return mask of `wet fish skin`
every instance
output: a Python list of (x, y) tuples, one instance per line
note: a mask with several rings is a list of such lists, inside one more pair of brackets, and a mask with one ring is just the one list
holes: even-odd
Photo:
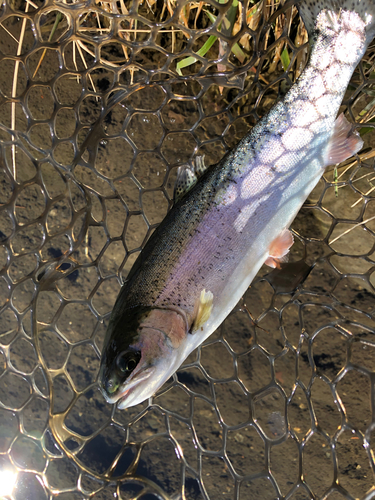
[[(177, 202), (151, 237), (135, 263), (116, 301), (105, 339), (99, 376), (101, 388), (107, 400), (123, 408), (137, 404), (150, 397), (175, 371), (192, 350), (204, 341), (220, 324), (235, 306), (264, 262), (269, 258), (272, 245), (288, 228), (308, 195), (318, 182), (327, 165), (341, 161), (360, 149), (362, 142), (343, 117), (336, 118), (343, 96), (353, 72), (375, 34), (375, 3), (371, 0), (346, 0), (339, 2), (332, 0), (305, 0), (298, 5), (308, 28), (312, 47), (309, 63), (300, 77), (283, 100), (279, 101), (245, 138), (216, 165), (208, 168), (196, 185)], [(192, 334), (202, 290), (213, 293), (213, 308), (208, 320)], [(118, 369), (133, 352), (139, 361), (130, 373)], [(345, 9), (357, 9), (358, 14)]]

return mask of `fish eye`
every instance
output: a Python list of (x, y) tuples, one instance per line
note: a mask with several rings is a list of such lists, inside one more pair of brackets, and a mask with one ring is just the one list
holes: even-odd
[(141, 351), (128, 350), (119, 354), (116, 360), (117, 367), (121, 373), (125, 375), (129, 375), (136, 367), (141, 358)]

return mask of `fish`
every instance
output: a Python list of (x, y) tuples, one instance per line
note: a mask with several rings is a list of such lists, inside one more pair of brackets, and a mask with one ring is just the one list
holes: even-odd
[(98, 378), (99, 386), (106, 400), (121, 409), (137, 405), (150, 398), (177, 370), (189, 354), (215, 331), (236, 305), (263, 264), (277, 269), (285, 259), (293, 242), (290, 226), (302, 205), (323, 174), (327, 166), (341, 162), (358, 152), (364, 144), (359, 135), (343, 114), (337, 115), (352, 74), (375, 35), (375, 0), (302, 0), (296, 4), (308, 32), (311, 49), (308, 63), (298, 79), (290, 89), (233, 149), (215, 165), (206, 168), (203, 159), (198, 157), (194, 165), (179, 167), (176, 183), (174, 205), (149, 239), (131, 269), (121, 289), (111, 314), (103, 345)]

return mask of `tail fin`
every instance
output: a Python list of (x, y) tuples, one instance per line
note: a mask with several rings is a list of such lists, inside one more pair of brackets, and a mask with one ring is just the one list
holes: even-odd
[(307, 29), (310, 39), (314, 33), (316, 20), (320, 12), (323, 10), (333, 11), (334, 13), (338, 14), (342, 11), (356, 12), (365, 23), (366, 27), (366, 35), (367, 41), (369, 44), (375, 35), (375, 0), (301, 0), (297, 5), (298, 9)]

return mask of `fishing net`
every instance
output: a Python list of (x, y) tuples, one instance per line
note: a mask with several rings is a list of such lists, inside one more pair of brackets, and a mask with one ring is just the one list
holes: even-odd
[(375, 46), (373, 42), (351, 80), (342, 108), (349, 120), (356, 122), (366, 144), (359, 155), (328, 171), (306, 202), (292, 226), (295, 237), (289, 263), (275, 270), (263, 267), (237, 307), (216, 332), (191, 356), (152, 400), (121, 412), (105, 402), (97, 386), (99, 358), (109, 315), (121, 286), (144, 243), (169, 209), (178, 166), (204, 155), (206, 165), (215, 164), (290, 87), (305, 65), (308, 52), (307, 35), (293, 3), (273, 0), (182, 2), (167, 0), (72, 1), (8, 0), (1, 4), (0, 33), (0, 176), (0, 496), (17, 500), (152, 499), (313, 499), (346, 500), (375, 498), (374, 474), (375, 404), (374, 387), (375, 179), (374, 164)]

